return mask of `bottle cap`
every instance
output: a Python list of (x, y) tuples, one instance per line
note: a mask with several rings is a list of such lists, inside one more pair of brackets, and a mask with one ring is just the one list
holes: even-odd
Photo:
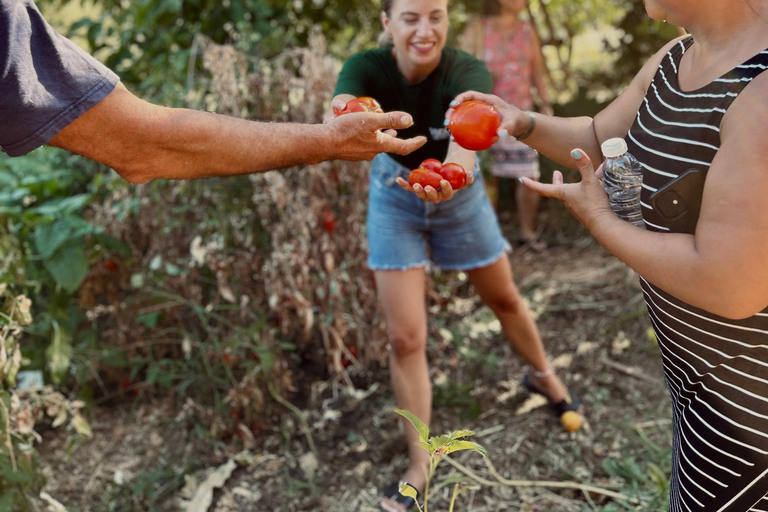
[(628, 151), (628, 147), (624, 139), (618, 137), (616, 138), (612, 138), (607, 140), (602, 143), (601, 148), (603, 155), (607, 158), (614, 158), (618, 157), (622, 155)]

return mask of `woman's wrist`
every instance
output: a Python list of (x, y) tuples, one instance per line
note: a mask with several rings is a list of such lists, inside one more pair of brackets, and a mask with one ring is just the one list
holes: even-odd
[(521, 114), (525, 116), (526, 121), (522, 121), (521, 124), (526, 127), (523, 131), (518, 130), (516, 134), (511, 135), (518, 140), (523, 140), (529, 137), (534, 131), (536, 127), (536, 117), (534, 113), (529, 111), (521, 111)]

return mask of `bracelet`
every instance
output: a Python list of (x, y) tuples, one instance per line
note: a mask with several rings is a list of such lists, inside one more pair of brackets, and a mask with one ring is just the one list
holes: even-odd
[(554, 375), (554, 369), (550, 366), (545, 370), (540, 372), (535, 370), (536, 369), (531, 368), (533, 375), (537, 378), (541, 379)]
[(522, 135), (515, 137), (518, 140), (523, 140), (529, 137), (533, 132), (536, 126), (536, 118), (533, 112), (527, 111), (529, 118), (529, 125), (526, 131)]

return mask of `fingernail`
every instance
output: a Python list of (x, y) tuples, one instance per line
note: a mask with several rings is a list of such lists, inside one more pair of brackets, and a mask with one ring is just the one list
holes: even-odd
[(520, 183), (524, 183), (522, 178), (518, 178), (518, 180)]
[(448, 121), (447, 117), (446, 119), (444, 119), (443, 125), (446, 126), (447, 126), (449, 121)]
[(457, 102), (455, 99), (450, 102), (449, 106), (453, 107), (454, 106), (458, 103)]
[(583, 155), (582, 154), (578, 149), (573, 149), (570, 154), (573, 158), (577, 160), (581, 159)]
[(410, 116), (406, 115), (402, 115), (400, 119), (401, 123), (405, 125), (409, 125), (411, 124), (411, 120)]
[(450, 139), (451, 141), (455, 141), (455, 139), (453, 135), (451, 135)]
[(497, 131), (497, 135), (501, 138), (505, 138), (509, 137), (509, 133), (506, 129), (502, 128)]

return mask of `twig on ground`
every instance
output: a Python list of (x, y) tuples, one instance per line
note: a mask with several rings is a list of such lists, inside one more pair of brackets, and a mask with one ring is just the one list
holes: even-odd
[(297, 407), (286, 400), (277, 393), (272, 383), (268, 383), (268, 389), (273, 399), (287, 408), (296, 415), (299, 420), (308, 443), (309, 447), (313, 454), (317, 455), (317, 450), (315, 446), (309, 426), (305, 416)]
[(616, 499), (636, 503), (638, 500), (627, 495), (592, 485), (573, 482), (569, 482), (524, 480), (513, 480), (507, 479), (501, 476), (488, 458), (484, 459), (491, 475), (498, 481), (494, 482), (478, 475), (467, 467), (447, 456), (445, 460), (461, 472), (480, 483), (489, 486), (530, 487), (544, 487), (551, 488), (572, 489), (600, 494)]
[(624, 365), (607, 358), (604, 356), (602, 360), (605, 365), (617, 370), (627, 375), (641, 380), (654, 386), (660, 386), (660, 380), (652, 378), (646, 375), (638, 368)]

